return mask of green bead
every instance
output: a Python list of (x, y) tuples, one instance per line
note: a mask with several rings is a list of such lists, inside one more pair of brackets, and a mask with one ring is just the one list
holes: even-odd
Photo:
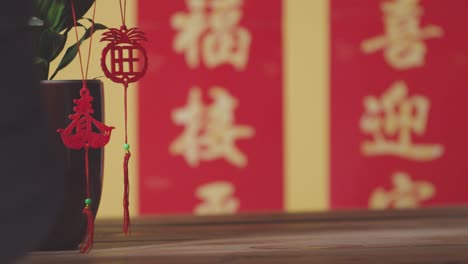
[(124, 143), (124, 148), (127, 152), (130, 148), (130, 145), (126, 143), (125, 145)]
[(91, 198), (86, 198), (85, 201), (86, 206), (87, 205), (91, 205), (92, 201)]

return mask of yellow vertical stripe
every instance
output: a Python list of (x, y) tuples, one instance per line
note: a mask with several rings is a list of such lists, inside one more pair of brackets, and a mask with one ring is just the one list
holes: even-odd
[(284, 41), (285, 113), (285, 203), (287, 211), (323, 210), (328, 208), (329, 202), (329, 182), (328, 161), (329, 153), (328, 134), (329, 102), (328, 98), (329, 46), (329, 0), (283, 0)]

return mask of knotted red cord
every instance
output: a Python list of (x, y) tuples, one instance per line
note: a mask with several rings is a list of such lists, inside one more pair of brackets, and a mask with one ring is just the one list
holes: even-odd
[[(90, 145), (95, 148), (102, 147), (109, 142), (110, 132), (113, 128), (100, 123), (89, 116), (94, 112), (91, 105), (92, 98), (86, 83), (91, 55), (91, 49), (93, 41), (94, 27), (94, 20), (96, 12), (96, 1), (94, 4), (90, 39), (88, 53), (88, 58), (86, 64), (86, 70), (84, 69), (80, 46), (80, 41), (78, 37), (78, 28), (75, 9), (74, 0), (70, 0), (73, 17), (73, 21), (80, 64), (81, 75), (81, 79), (83, 86), (80, 92), (81, 99), (74, 100), (76, 105), (73, 109), (77, 112), (69, 117), (73, 120), (71, 125), (65, 129), (58, 131), (62, 134), (62, 138), (66, 146), (71, 148), (80, 149), (84, 147), (85, 151), (86, 194), (85, 205), (83, 212), (86, 216), (87, 220), (86, 229), (86, 233), (84, 238), (80, 245), (80, 253), (89, 253), (93, 246), (94, 234), (94, 215), (91, 206), (92, 203), (91, 196), (89, 174), (89, 149)], [(93, 123), (100, 129), (102, 129), (100, 133), (93, 132), (91, 125)], [(80, 132), (73, 135), (73, 128)]]

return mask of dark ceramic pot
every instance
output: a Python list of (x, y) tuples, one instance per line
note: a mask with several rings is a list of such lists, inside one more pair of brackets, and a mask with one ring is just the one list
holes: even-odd
[[(64, 164), (66, 170), (63, 176), (65, 177), (65, 184), (63, 187), (65, 191), (64, 203), (56, 219), (55, 224), (46, 240), (40, 245), (39, 250), (72, 250), (77, 249), (85, 234), (87, 222), (85, 216), (82, 212), (86, 193), (86, 186), (84, 150), (72, 150), (65, 147), (62, 142), (60, 134), (56, 132), (58, 128), (64, 128), (69, 125), (71, 121), (68, 116), (73, 113), (73, 99), (80, 98), (80, 91), (82, 84), (81, 80), (69, 80), (65, 81), (41, 81), (41, 98), (42, 104), (49, 122), (49, 131), (53, 134), (54, 142), (53, 148), (56, 150), (57, 162)], [(90, 149), (89, 154), (89, 164), (90, 186), (92, 205), (92, 209), (95, 216), (97, 213), (101, 197), (103, 173), (103, 149)], [(87, 82), (90, 93), (94, 100), (92, 103), (95, 111), (93, 117), (99, 121), (103, 121), (104, 114), (103, 87), (102, 82), (98, 80), (91, 80)]]

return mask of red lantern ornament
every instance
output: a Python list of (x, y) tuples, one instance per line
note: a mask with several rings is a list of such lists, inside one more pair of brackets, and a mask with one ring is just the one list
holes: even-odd
[(128, 169), (129, 161), (131, 156), (130, 147), (128, 143), (127, 106), (127, 92), (129, 83), (136, 82), (144, 76), (148, 67), (148, 60), (146, 51), (140, 43), (142, 41), (147, 41), (144, 32), (137, 28), (133, 28), (127, 29), (125, 24), (126, 0), (122, 4), (122, 0), (119, 0), (122, 20), (122, 25), (120, 29), (112, 28), (105, 32), (102, 37), (101, 42), (105, 41), (109, 42), (102, 52), (101, 63), (101, 67), (105, 75), (114, 82), (123, 84), (124, 88), (124, 108), (125, 130), (125, 142), (123, 146), (125, 152), (123, 165), (124, 175), (124, 191), (123, 200), (124, 214), (123, 231), (125, 235), (129, 234), (130, 221), (129, 208), (129, 180)]

